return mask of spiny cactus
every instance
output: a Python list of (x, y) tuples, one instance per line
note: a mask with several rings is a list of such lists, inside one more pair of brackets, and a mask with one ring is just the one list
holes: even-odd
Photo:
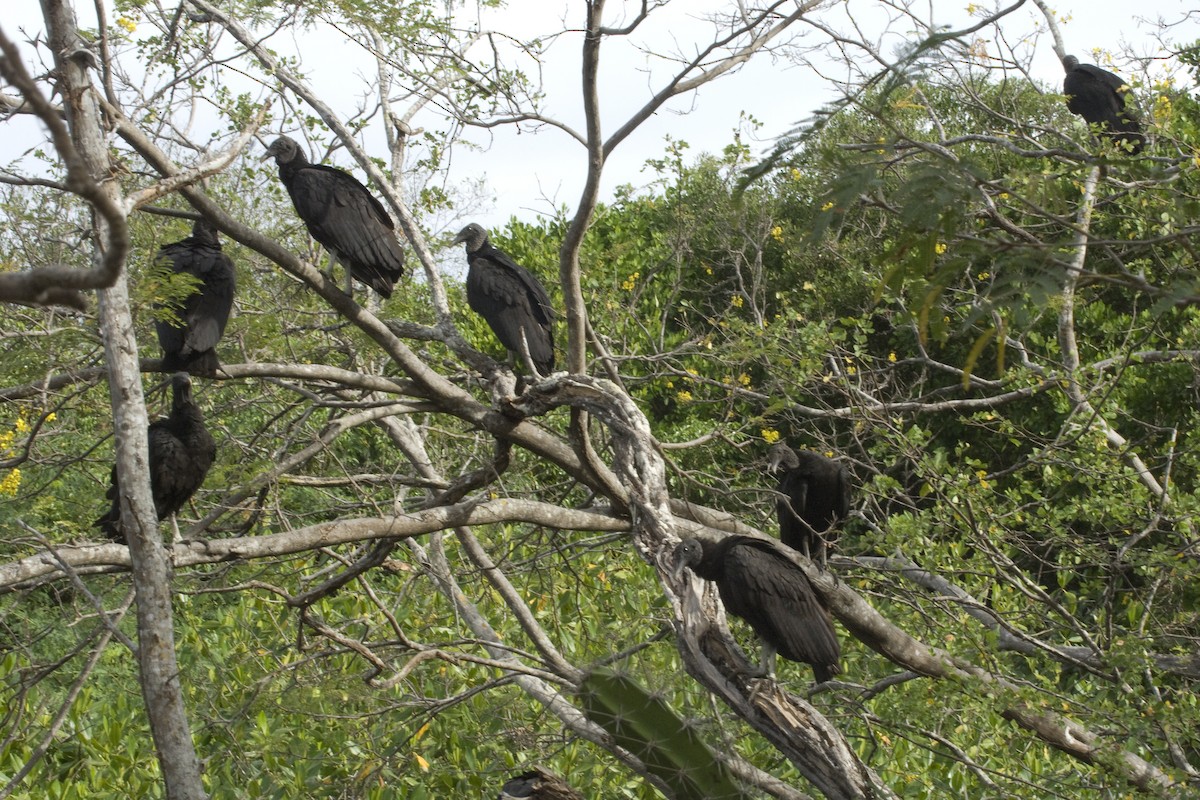
[(747, 800), (751, 796), (743, 791), (726, 766), (717, 759), (692, 726), (687, 724), (660, 698), (650, 693), (630, 677), (607, 668), (598, 668), (589, 673), (581, 683), (579, 694), (585, 714), (612, 735), (620, 745), (639, 757), (650, 772), (670, 787), (675, 800)]

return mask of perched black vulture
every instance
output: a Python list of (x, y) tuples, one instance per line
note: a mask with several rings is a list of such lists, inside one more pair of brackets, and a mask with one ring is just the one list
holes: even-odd
[(827, 548), (836, 542), (835, 526), (849, 514), (851, 488), (849, 474), (843, 465), (819, 453), (803, 450), (798, 453), (781, 442), (772, 446), (768, 454), (768, 471), (778, 475), (777, 491), (781, 494), (776, 503), (781, 542), (813, 559), (823, 570), (827, 557)]
[(288, 136), (281, 136), (270, 145), (264, 158), (274, 156), (283, 182), (298, 214), (314, 239), (323, 245), (357, 280), (370, 286), (384, 298), (390, 297), (395, 283), (403, 274), (404, 253), (395, 235), (393, 221), (382, 205), (361, 182), (345, 171), (329, 166), (309, 163), (298, 144)]
[(468, 303), (474, 311), (484, 318), (504, 347), (517, 355), (519, 361), (543, 376), (553, 373), (555, 362), (552, 325), (555, 314), (547, 292), (535, 276), (491, 244), (486, 230), (477, 223), (471, 223), (460, 231), (452, 243), (464, 243), (469, 266), (466, 285)]
[(758, 635), (762, 643), (764, 671), (773, 675), (775, 652), (790, 660), (811, 664), (818, 683), (827, 681), (840, 672), (840, 647), (830, 615), (817, 596), (804, 572), (779, 552), (771, 542), (748, 536), (731, 535), (715, 543), (694, 539), (684, 540), (672, 555), (677, 574), (687, 565), (701, 578), (716, 582), (726, 611), (745, 620)]
[(536, 768), (513, 777), (504, 784), (496, 800), (583, 800), (582, 796), (573, 789), (557, 775), (541, 768)]
[[(171, 414), (150, 424), (148, 431), (151, 486), (157, 517), (161, 520), (177, 512), (201, 485), (215, 458), (215, 443), (205, 426), (201, 412), (192, 397), (190, 379), (186, 373), (180, 372), (172, 376), (173, 400)], [(115, 466), (107, 496), (112, 505), (107, 513), (95, 521), (94, 525), (115, 541), (122, 542), (126, 540), (120, 529), (120, 490)]]
[(1132, 100), (1128, 83), (1113, 73), (1091, 64), (1081, 64), (1075, 56), (1065, 56), (1062, 61), (1066, 74), (1064, 81), (1064, 93), (1067, 97), (1067, 106), (1070, 111), (1083, 117), (1089, 124), (1098, 125), (1121, 146), (1134, 155), (1143, 149), (1145, 139)]
[(201, 218), (194, 223), (191, 236), (160, 248), (158, 258), (177, 273), (188, 273), (201, 281), (195, 292), (187, 297), (177, 315), (181, 324), (159, 319), (156, 323), (157, 335), (163, 352), (162, 371), (167, 372), (186, 371), (194, 375), (213, 375), (221, 367), (214, 349), (225, 329), (231, 310), (235, 289), (235, 270), (231, 259), (222, 252), (216, 229), (208, 220)]

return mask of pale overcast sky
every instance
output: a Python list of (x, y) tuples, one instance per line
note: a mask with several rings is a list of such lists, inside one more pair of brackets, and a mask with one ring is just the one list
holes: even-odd
[[(687, 141), (693, 154), (718, 151), (731, 141), (743, 110), (763, 123), (755, 151), (764, 152), (773, 138), (803, 120), (835, 96), (827, 83), (805, 68), (769, 56), (756, 59), (736, 74), (721, 79), (694, 97), (678, 98), (619, 147), (606, 166), (605, 195), (624, 182), (642, 187), (651, 177), (641, 169), (646, 160), (663, 156), (666, 136)], [(476, 218), (487, 226), (500, 226), (513, 214), (530, 220), (536, 213), (550, 213), (557, 205), (575, 206), (584, 176), (582, 147), (559, 130), (531, 132), (497, 129), (469, 134), (472, 141), (489, 148), (486, 153), (455, 152), (450, 182), (485, 176), (496, 206), (478, 211)], [(1146, 0), (1135, 5), (1114, 0), (1064, 0), (1052, 4), (1066, 20), (1061, 26), (1068, 50), (1089, 61), (1094, 49), (1148, 56), (1164, 54), (1151, 26), (1137, 16), (1175, 20), (1194, 10), (1191, 0)], [(611, 132), (660, 85), (658, 66), (636, 50), (613, 43), (602, 52), (604, 132)], [(482, 26), (503, 29), (518, 37), (549, 33), (582, 23), (582, 3), (570, 0), (512, 0), (504, 9), (484, 12)], [(547, 54), (544, 70), (548, 112), (582, 129), (578, 33), (558, 40)], [(654, 25), (639, 32), (638, 41), (651, 43), (655, 51), (687, 50), (699, 25), (694, 19), (706, 8), (734, 6), (730, 0), (681, 0), (668, 7)], [(314, 48), (306, 48), (307, 67), (317, 86), (330, 100), (344, 93), (357, 49), (343, 44), (328, 48), (330, 68), (319, 69), (313, 60)], [(885, 6), (875, 2), (850, 0), (832, 4), (833, 13), (821, 17), (844, 31), (854, 24), (869, 26)], [(43, 28), (37, 0), (10, 0), (0, 25), (11, 38), (21, 26), (30, 35)], [(1041, 12), (1028, 2), (1003, 24), (1008, 46), (1032, 34)], [(1048, 83), (1057, 83), (1062, 73), (1046, 34), (1036, 41), (1033, 74)], [(967, 1), (931, 0), (936, 22), (956, 28), (970, 23)], [(9, 135), (0, 142), (0, 164), (14, 158), (29, 144)], [(879, 43), (885, 57), (911, 38), (911, 27), (900, 26), (895, 34)], [(1200, 22), (1193, 21), (1167, 35), (1176, 43), (1200, 39)], [(638, 4), (609, 0), (609, 19)], [(82, 24), (93, 18), (90, 3), (79, 5)], [(371, 69), (365, 61), (358, 73)]]

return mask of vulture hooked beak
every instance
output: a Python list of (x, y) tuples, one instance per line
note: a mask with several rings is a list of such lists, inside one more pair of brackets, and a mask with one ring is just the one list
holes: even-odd
[(680, 543), (673, 552), (671, 573), (676, 581), (683, 581), (685, 568), (699, 563), (703, 556), (703, 551), (699, 541), (691, 538)]

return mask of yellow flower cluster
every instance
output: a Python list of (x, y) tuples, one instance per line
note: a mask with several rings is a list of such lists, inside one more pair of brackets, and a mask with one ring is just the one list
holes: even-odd
[(131, 34), (136, 30), (137, 26), (135, 22), (127, 17), (123, 16), (116, 19), (116, 24), (127, 32)]
[(943, 254), (947, 251), (948, 247), (946, 243), (942, 242), (938, 242), (935, 246), (935, 252), (939, 255)]
[(739, 308), (743, 307), (744, 301), (743, 297), (740, 295), (733, 295), (731, 298), (731, 303), (735, 308)]
[(677, 393), (677, 400), (682, 403), (687, 403), (693, 401), (693, 396), (690, 391), (684, 390)]
[[(13, 445), (18, 435), (26, 435), (31, 429), (23, 409), (13, 424), (13, 429), (0, 431), (0, 458), (11, 458), (14, 454)], [(16, 495), (22, 482), (22, 474), (19, 468), (13, 467), (0, 481), (0, 495), (12, 497)], [(45, 422), (51, 422), (56, 418), (56, 414), (51, 413), (46, 416)]]
[(640, 271), (636, 271), (630, 275), (621, 283), (621, 288), (626, 291), (632, 291), (635, 286), (637, 281), (640, 277)]
[(776, 429), (767, 428), (761, 430), (761, 435), (764, 441), (769, 444), (773, 444), (779, 441), (780, 437), (780, 433)]
[(783, 242), (783, 230), (781, 226), (776, 225), (771, 229), (770, 234), (773, 239), (778, 242)]
[(823, 212), (830, 211), (834, 206), (833, 201), (828, 201), (822, 205), (821, 210)]

